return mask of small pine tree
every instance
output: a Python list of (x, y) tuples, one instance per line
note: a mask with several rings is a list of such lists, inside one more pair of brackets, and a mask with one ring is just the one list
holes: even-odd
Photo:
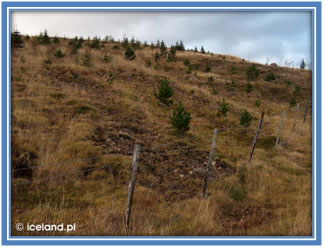
[(152, 49), (154, 49), (154, 44), (155, 43), (151, 42), (150, 47)]
[(161, 42), (160, 48), (160, 52), (161, 56), (165, 57), (167, 54), (167, 48), (163, 40)]
[(125, 36), (124, 35), (122, 42), (122, 47), (127, 48), (129, 46), (129, 42), (127, 37)]
[(245, 109), (241, 116), (240, 121), (240, 125), (245, 126), (243, 127), (247, 127), (251, 124), (252, 118), (252, 117), (250, 113), (247, 111)]
[(182, 40), (181, 40), (179, 44), (179, 49), (177, 50), (184, 51), (185, 51), (185, 47)]
[(299, 95), (300, 91), (300, 86), (296, 85), (298, 86), (295, 86), (295, 88), (293, 92), (294, 97), (295, 96)]
[(195, 45), (194, 52), (194, 53), (198, 52), (198, 50), (196, 46)]
[(93, 65), (90, 53), (87, 51), (86, 51), (83, 56), (82, 61), (82, 65), (88, 67), (94, 66)]
[(184, 65), (187, 66), (191, 65), (190, 64), (190, 61), (187, 59), (184, 60)]
[(71, 54), (76, 54), (79, 48), (80, 49), (82, 46), (82, 42), (83, 42), (80, 38), (79, 41), (77, 37), (76, 37), (71, 41), (70, 40), (69, 44), (71, 47)]
[(24, 41), (22, 39), (20, 32), (16, 31), (12, 33), (11, 37), (11, 41), (12, 47), (16, 48), (20, 48), (24, 47)]
[(200, 53), (205, 54), (206, 53), (203, 46), (202, 45), (200, 52)]
[(207, 81), (207, 85), (208, 84), (211, 86), (215, 85), (214, 84), (215, 78), (214, 80), (213, 76), (209, 76)]
[(94, 37), (94, 38), (90, 44), (90, 46), (89, 44), (90, 48), (100, 49), (100, 41), (98, 37)]
[(159, 101), (160, 101), (164, 104), (169, 106), (170, 105), (173, 103), (170, 99), (173, 95), (173, 90), (171, 86), (170, 88), (169, 81), (166, 79), (162, 79), (160, 82), (159, 92), (157, 94), (155, 91), (155, 95)]
[(247, 93), (251, 93), (254, 89), (252, 84), (249, 82), (248, 82), (245, 88), (245, 89)]
[(151, 67), (152, 65), (152, 63), (150, 59), (146, 60), (146, 65), (147, 67)]
[(60, 43), (60, 40), (56, 35), (53, 39), (53, 43), (57, 43), (55, 44)]
[(211, 67), (208, 65), (206, 65), (205, 72), (210, 72), (211, 71)]
[(41, 32), (38, 38), (39, 43), (45, 45), (49, 44), (51, 43), (50, 36), (49, 38), (47, 30), (44, 30), (44, 33)]
[(300, 64), (300, 69), (305, 69), (306, 65), (305, 61), (304, 60), (303, 58)]
[(223, 115), (226, 116), (226, 115), (229, 110), (229, 106), (226, 102), (224, 98), (223, 97), (223, 102), (221, 104), (218, 109), (218, 112)]
[(271, 72), (265, 76), (264, 80), (267, 81), (271, 81), (276, 79), (274, 74), (272, 73), (274, 72)]
[(290, 107), (295, 107), (297, 103), (295, 95), (293, 95), (290, 100), (289, 105), (290, 103)]
[(66, 55), (59, 49), (54, 53), (54, 57), (55, 56), (58, 58), (62, 58)]
[(176, 56), (176, 52), (177, 50), (175, 46), (171, 46), (170, 51), (168, 54), (168, 60), (170, 61), (174, 61)]
[(112, 60), (112, 56), (110, 55), (106, 55), (108, 54), (104, 55), (103, 61), (105, 62), (103, 63), (110, 63)]
[(249, 66), (246, 72), (246, 74), (248, 78), (248, 80), (256, 80), (259, 75), (259, 70), (257, 69), (255, 64), (251, 64), (253, 65)]
[(188, 74), (192, 74), (190, 73), (194, 70), (193, 69), (192, 65), (188, 65), (188, 68), (186, 72)]
[(173, 113), (171, 117), (171, 122), (172, 126), (176, 129), (178, 135), (182, 135), (186, 132), (190, 130), (190, 128), (191, 114), (188, 112), (186, 112), (181, 103), (181, 101), (180, 101)]
[(129, 46), (128, 46), (125, 52), (125, 56), (128, 60), (132, 60), (135, 59), (136, 56), (134, 50)]
[(159, 53), (157, 51), (155, 54), (155, 61), (158, 61), (160, 57)]

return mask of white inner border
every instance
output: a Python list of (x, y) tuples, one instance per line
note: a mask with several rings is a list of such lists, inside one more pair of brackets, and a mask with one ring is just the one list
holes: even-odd
[[(245, 10), (256, 9), (264, 10), (268, 9), (272, 11), (276, 9), (283, 9), (292, 10), (290, 9), (303, 10), (308, 9), (313, 11), (314, 16), (312, 18), (314, 25), (313, 30), (314, 34), (313, 39), (313, 79), (314, 85), (313, 94), (314, 114), (316, 112), (316, 7), (7, 7), (7, 31), (8, 29), (7, 38), (7, 125), (8, 129), (7, 138), (7, 146), (9, 149), (9, 139), (10, 135), (9, 130), (9, 103), (10, 95), (9, 88), (9, 65), (10, 61), (9, 54), (9, 40), (11, 28), (9, 25), (9, 10), (13, 11), (19, 9), (35, 9), (44, 10), (69, 9), (73, 10), (78, 9), (82, 10), (95, 9), (99, 11), (104, 10), (123, 9), (127, 10), (138, 9), (152, 10), (161, 9), (171, 10), (176, 9), (196, 10), (197, 9), (215, 10), (222, 9), (241, 9)], [(58, 241), (67, 240), (72, 240), (76, 241), (81, 240), (100, 240), (98, 241), (107, 240), (112, 240), (116, 241), (121, 240), (161, 240), (159, 241), (168, 240), (243, 240), (269, 240), (267, 241), (276, 240), (316, 240), (316, 167), (316, 113), (314, 116), (313, 125), (314, 123), (313, 138), (314, 150), (313, 166), (314, 170), (313, 172), (314, 180), (313, 185), (314, 195), (314, 206), (313, 219), (314, 223), (313, 238), (242, 238), (189, 238), (178, 238), (174, 237), (166, 238), (150, 238), (149, 236), (146, 238), (125, 238), (121, 237), (109, 238), (78, 238), (68, 237), (56, 238), (59, 236), (55, 236), (55, 239), (51, 238), (9, 238), (9, 220), (10, 220), (9, 211), (7, 212), (7, 240), (60, 240)], [(9, 187), (9, 171), (10, 165), (9, 160), (10, 154), (7, 148), (7, 159), (8, 157), (7, 166), (7, 209), (9, 210), (9, 194), (10, 196)]]

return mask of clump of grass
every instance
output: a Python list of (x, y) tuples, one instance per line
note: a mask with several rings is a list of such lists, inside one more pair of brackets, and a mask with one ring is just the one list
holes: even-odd
[(222, 114), (222, 115), (226, 116), (228, 111), (229, 111), (229, 106), (226, 102), (224, 97), (223, 100), (218, 109), (218, 113)]
[(90, 106), (86, 105), (81, 105), (74, 108), (74, 114), (85, 114), (91, 111), (92, 109)]
[(50, 96), (51, 97), (58, 100), (63, 98), (66, 96), (62, 93), (51, 93)]
[(249, 82), (248, 82), (245, 88), (245, 89), (247, 93), (251, 93), (254, 89), (252, 84)]
[(59, 48), (54, 54), (54, 56), (58, 57), (56, 58), (61, 58), (65, 57), (65, 55)]
[(256, 80), (258, 78), (259, 74), (259, 70), (257, 69), (255, 64), (251, 64), (253, 65), (249, 66), (246, 72), (247, 78), (248, 76), (248, 80)]
[(271, 72), (265, 76), (264, 80), (267, 81), (272, 81), (276, 79), (276, 78), (273, 72)]
[(211, 67), (208, 65), (206, 65), (205, 72), (207, 72), (207, 73), (211, 71)]
[(230, 187), (228, 192), (230, 197), (231, 198), (236, 201), (244, 201), (246, 198), (248, 194), (246, 190), (243, 185), (239, 183), (235, 183)]

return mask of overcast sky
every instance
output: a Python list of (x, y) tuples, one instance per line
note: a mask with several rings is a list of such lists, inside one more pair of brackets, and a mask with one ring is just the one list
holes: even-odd
[(234, 55), (249, 60), (265, 63), (269, 57), (269, 63), (274, 62), (284, 65), (285, 61), (293, 61), (297, 64), (303, 57), (308, 64), (311, 60), (312, 29), (311, 12), (14, 12), (12, 16), (12, 26), (25, 34), (38, 34), (42, 30), (47, 29), (50, 36), (66, 36), (70, 37), (79, 36), (87, 37), (112, 35), (116, 39), (121, 39), (124, 34), (128, 37), (135, 37), (142, 41), (155, 42), (159, 39), (165, 41), (168, 46), (182, 39), (186, 48), (191, 48), (204, 46), (205, 50), (215, 53)]

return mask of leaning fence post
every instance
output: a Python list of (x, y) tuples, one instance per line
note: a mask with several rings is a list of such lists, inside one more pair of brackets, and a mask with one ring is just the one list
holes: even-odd
[(215, 149), (216, 145), (216, 140), (218, 129), (216, 129), (215, 128), (212, 142), (211, 151), (210, 149), (209, 159), (207, 164), (206, 173), (204, 178), (203, 191), (202, 196), (205, 197), (206, 197), (206, 191), (208, 182), (208, 178), (211, 164), (213, 160), (214, 156)]
[(134, 149), (132, 164), (131, 179), (129, 183), (128, 190), (128, 198), (126, 212), (126, 228), (130, 227), (129, 226), (132, 205), (134, 192), (136, 179), (136, 175), (138, 166), (139, 155), (140, 151), (140, 146), (139, 144), (135, 144)]
[(260, 120), (258, 126), (256, 134), (254, 138), (254, 139), (251, 151), (249, 157), (248, 161), (248, 165), (250, 164), (253, 154), (256, 144), (259, 133), (262, 125), (264, 114), (264, 112), (262, 112)]
[(310, 98), (308, 98), (307, 101), (305, 108), (304, 117), (303, 123), (305, 123), (307, 115), (309, 102), (310, 100)]
[(296, 107), (296, 113), (294, 122), (292, 130), (293, 132), (295, 129), (296, 123), (298, 118), (299, 108), (300, 108), (300, 104), (298, 103)]
[(277, 136), (275, 147), (277, 147), (280, 141), (280, 135), (283, 127), (284, 121), (286, 114), (285, 110), (282, 115), (282, 118), (281, 118), (279, 130)]

